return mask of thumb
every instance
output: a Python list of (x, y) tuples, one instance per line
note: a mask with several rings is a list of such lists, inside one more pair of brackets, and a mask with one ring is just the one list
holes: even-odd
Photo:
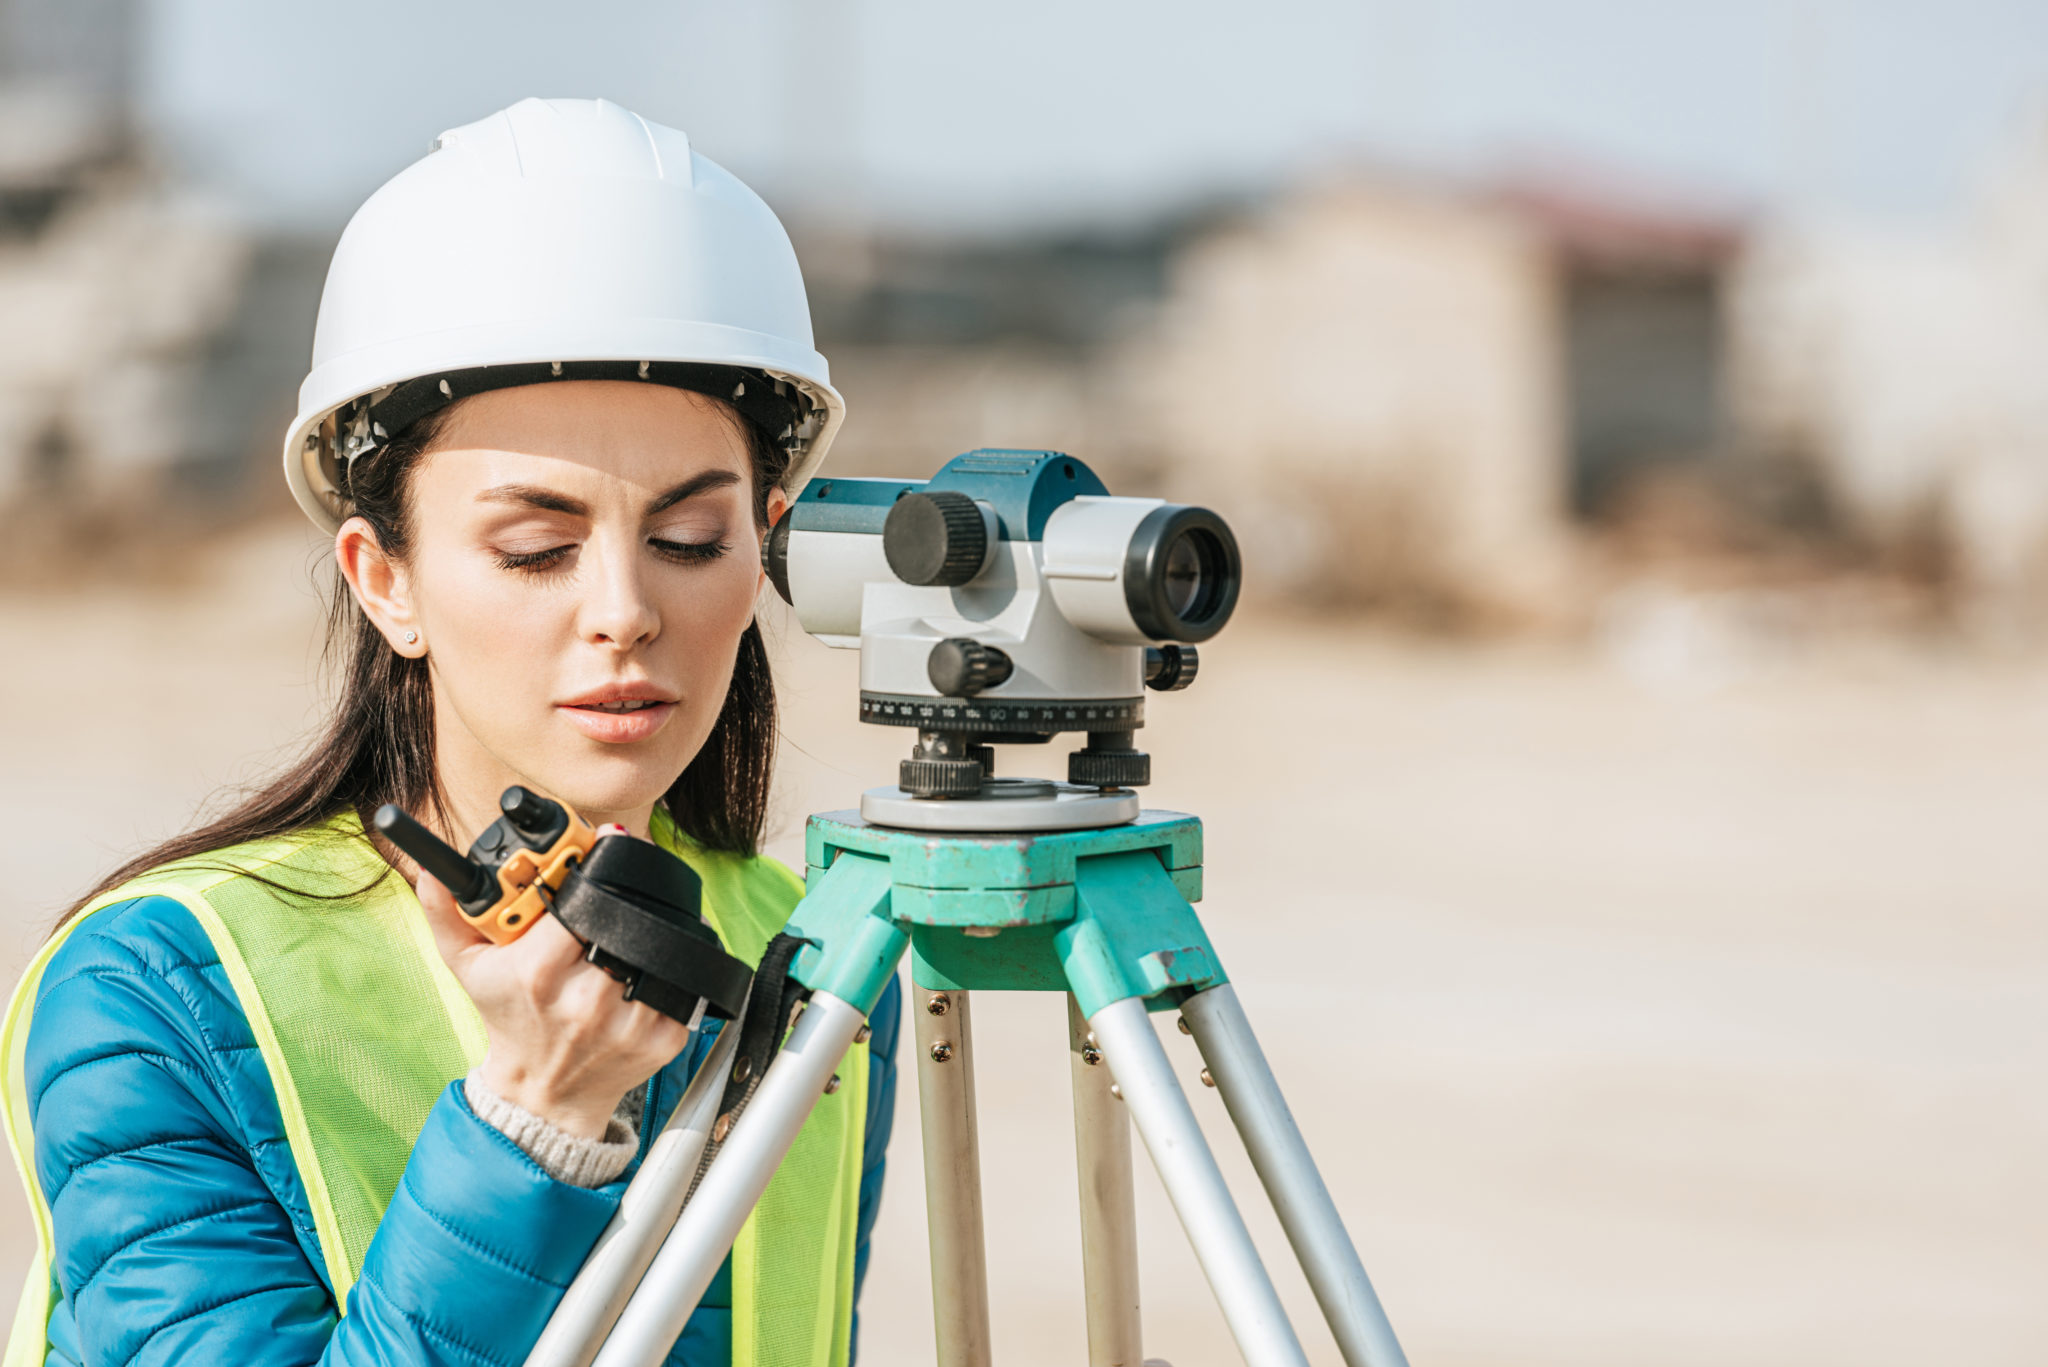
[(418, 898), (441, 956), (453, 968), (463, 956), (481, 946), (488, 946), (492, 942), (462, 915), (453, 896), (445, 886), (422, 870), (416, 886)]

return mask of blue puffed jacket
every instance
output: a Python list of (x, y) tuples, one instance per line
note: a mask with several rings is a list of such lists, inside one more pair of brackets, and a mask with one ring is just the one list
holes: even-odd
[[(337, 1314), (303, 1185), (285, 1139), (283, 1121), (250, 1026), (202, 927), (177, 901), (149, 895), (102, 909), (55, 954), (41, 985), (27, 1043), (25, 1076), (34, 1120), (36, 1172), (53, 1214), (56, 1247), (52, 1273), (63, 1299), (51, 1320), (52, 1362), (72, 1367), (124, 1367), (163, 1363), (518, 1367), (618, 1202), (626, 1179), (594, 1191), (562, 1185), (471, 1111), (457, 1082), (435, 1103), (369, 1251), (344, 1319)], [(867, 1266), (893, 1112), (900, 991), (892, 981), (873, 1013), (864, 1154), (856, 1242), (856, 1299)], [(679, 1367), (725, 1367), (731, 1360), (730, 1263), (711, 1287), (668, 1360)], [(709, 1030), (649, 1082), (640, 1135), (643, 1154), (710, 1046)]]

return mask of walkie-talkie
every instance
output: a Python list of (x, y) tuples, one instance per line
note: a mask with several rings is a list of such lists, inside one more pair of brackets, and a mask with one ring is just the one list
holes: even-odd
[(452, 892), (465, 919), (500, 946), (516, 940), (549, 911), (584, 947), (586, 959), (623, 983), (625, 996), (687, 1023), (703, 1013), (723, 1019), (734, 1019), (745, 1002), (753, 969), (725, 952), (715, 932), (701, 918), (701, 880), (686, 863), (658, 845), (621, 832), (600, 834), (566, 806), (514, 785), (501, 795), (501, 814), (462, 855), (392, 803), (377, 809), (371, 825)]
[(572, 867), (594, 847), (598, 834), (570, 808), (515, 785), (501, 795), (501, 817), (484, 830), (471, 845), (466, 859), (394, 804), (383, 805), (372, 818), (376, 829), (452, 892), (464, 917), (492, 942), (506, 944), (518, 939), (547, 908)]

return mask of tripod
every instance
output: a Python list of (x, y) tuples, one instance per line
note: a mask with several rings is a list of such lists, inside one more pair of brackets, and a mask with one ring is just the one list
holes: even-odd
[(1061, 787), (1060, 802), (1037, 804), (1051, 830), (937, 831), (906, 825), (927, 809), (952, 826), (980, 802), (893, 803), (886, 827), (850, 811), (812, 816), (805, 833), (809, 888), (789, 927), (811, 941), (791, 968), (813, 997), (693, 1191), (686, 1186), (703, 1150), (725, 1070), (715, 1052), (683, 1098), (614, 1221), (527, 1366), (654, 1367), (664, 1361), (817, 1099), (837, 1085), (835, 1071), (905, 953), (910, 953), (938, 1358), (941, 1367), (987, 1367), (991, 1352), (972, 1073), (971, 994), (979, 990), (1061, 991), (1068, 995), (1091, 1367), (1137, 1367), (1142, 1362), (1128, 1113), (1152, 1158), (1244, 1359), (1254, 1367), (1306, 1367), (1306, 1358), (1147, 1015), (1177, 1007), (1273, 1204), (1348, 1367), (1407, 1367), (1405, 1358), (1238, 1001), (1190, 904), (1201, 895), (1201, 825), (1193, 816), (1136, 811), (1133, 793)]

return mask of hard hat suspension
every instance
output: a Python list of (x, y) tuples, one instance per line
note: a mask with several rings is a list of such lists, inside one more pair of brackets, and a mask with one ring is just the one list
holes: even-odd
[(499, 389), (564, 381), (604, 380), (655, 384), (702, 394), (728, 404), (779, 447), (792, 448), (808, 415), (806, 402), (797, 387), (762, 370), (735, 366), (663, 361), (601, 360), (543, 362), (476, 367), (435, 373), (385, 387), (343, 406), (336, 414), (339, 452), (346, 467), (390, 442), (420, 420), (471, 396)]

